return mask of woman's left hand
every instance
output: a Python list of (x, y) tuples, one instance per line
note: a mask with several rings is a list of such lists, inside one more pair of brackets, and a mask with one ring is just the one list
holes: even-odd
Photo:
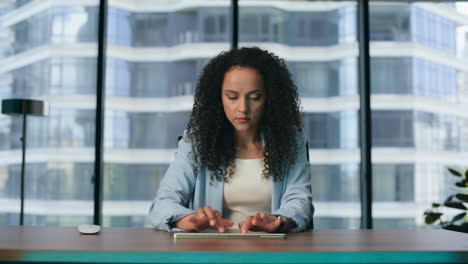
[(258, 231), (273, 232), (277, 231), (277, 230), (281, 224), (281, 220), (274, 216), (263, 213), (257, 213), (256, 215), (252, 216), (247, 216), (245, 221), (239, 223), (239, 228), (242, 233), (247, 233), (249, 230), (254, 231)]

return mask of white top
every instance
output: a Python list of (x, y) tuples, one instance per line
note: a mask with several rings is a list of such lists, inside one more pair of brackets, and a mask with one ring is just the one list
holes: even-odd
[(259, 159), (235, 159), (236, 168), (234, 173), (227, 183), (224, 184), (223, 218), (229, 219), (234, 222), (233, 228), (238, 228), (238, 223), (244, 221), (246, 216), (264, 212), (270, 214), (271, 212), (271, 199), (272, 187), (269, 179), (264, 179), (262, 176), (264, 165), (264, 158)]

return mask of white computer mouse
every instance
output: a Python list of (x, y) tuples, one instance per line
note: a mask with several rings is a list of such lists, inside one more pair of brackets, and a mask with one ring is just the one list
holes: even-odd
[(99, 232), (101, 228), (101, 226), (97, 225), (79, 225), (78, 228), (79, 232), (85, 234), (95, 234)]

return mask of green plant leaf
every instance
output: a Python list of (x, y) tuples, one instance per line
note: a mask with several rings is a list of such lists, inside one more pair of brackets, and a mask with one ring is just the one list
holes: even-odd
[(457, 183), (456, 181), (455, 186), (463, 188), (468, 187), (467, 182), (464, 180), (458, 182)]
[(457, 221), (464, 218), (466, 214), (466, 212), (462, 213), (461, 213), (453, 217), (451, 221), (452, 224)]
[(456, 194), (455, 197), (464, 202), (468, 202), (468, 194)]
[(467, 207), (464, 206), (463, 203), (459, 202), (446, 202), (448, 203), (444, 203), (444, 206), (457, 209), (466, 210), (467, 210)]
[(450, 195), (444, 202), (444, 204), (448, 203), (452, 201), (455, 195)]
[(439, 219), (442, 214), (443, 213), (437, 213), (429, 211), (427, 211), (424, 213), (426, 217), (425, 218), (425, 223), (428, 224), (432, 224)]
[(468, 233), (468, 227), (464, 226), (455, 225), (453, 224), (449, 224), (451, 225), (447, 225), (443, 227), (444, 229), (454, 231)]
[(464, 175), (464, 179), (467, 180), (468, 178), (468, 169), (466, 169)]
[(448, 169), (452, 175), (459, 177), (462, 177), (461, 173), (453, 169), (449, 168)]
[(432, 207), (435, 208), (437, 208), (442, 204), (438, 203), (432, 203)]

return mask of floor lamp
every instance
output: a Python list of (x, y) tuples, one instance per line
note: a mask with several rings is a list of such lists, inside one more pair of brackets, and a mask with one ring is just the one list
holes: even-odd
[(2, 99), (2, 108), (1, 113), (8, 115), (22, 115), (23, 117), (22, 138), (21, 136), (22, 146), (22, 161), (21, 168), (20, 197), (21, 201), (20, 212), (20, 225), (24, 225), (24, 205), (25, 165), (26, 141), (27, 115), (44, 116), (48, 116), (48, 106), (47, 102), (43, 101), (27, 99)]

